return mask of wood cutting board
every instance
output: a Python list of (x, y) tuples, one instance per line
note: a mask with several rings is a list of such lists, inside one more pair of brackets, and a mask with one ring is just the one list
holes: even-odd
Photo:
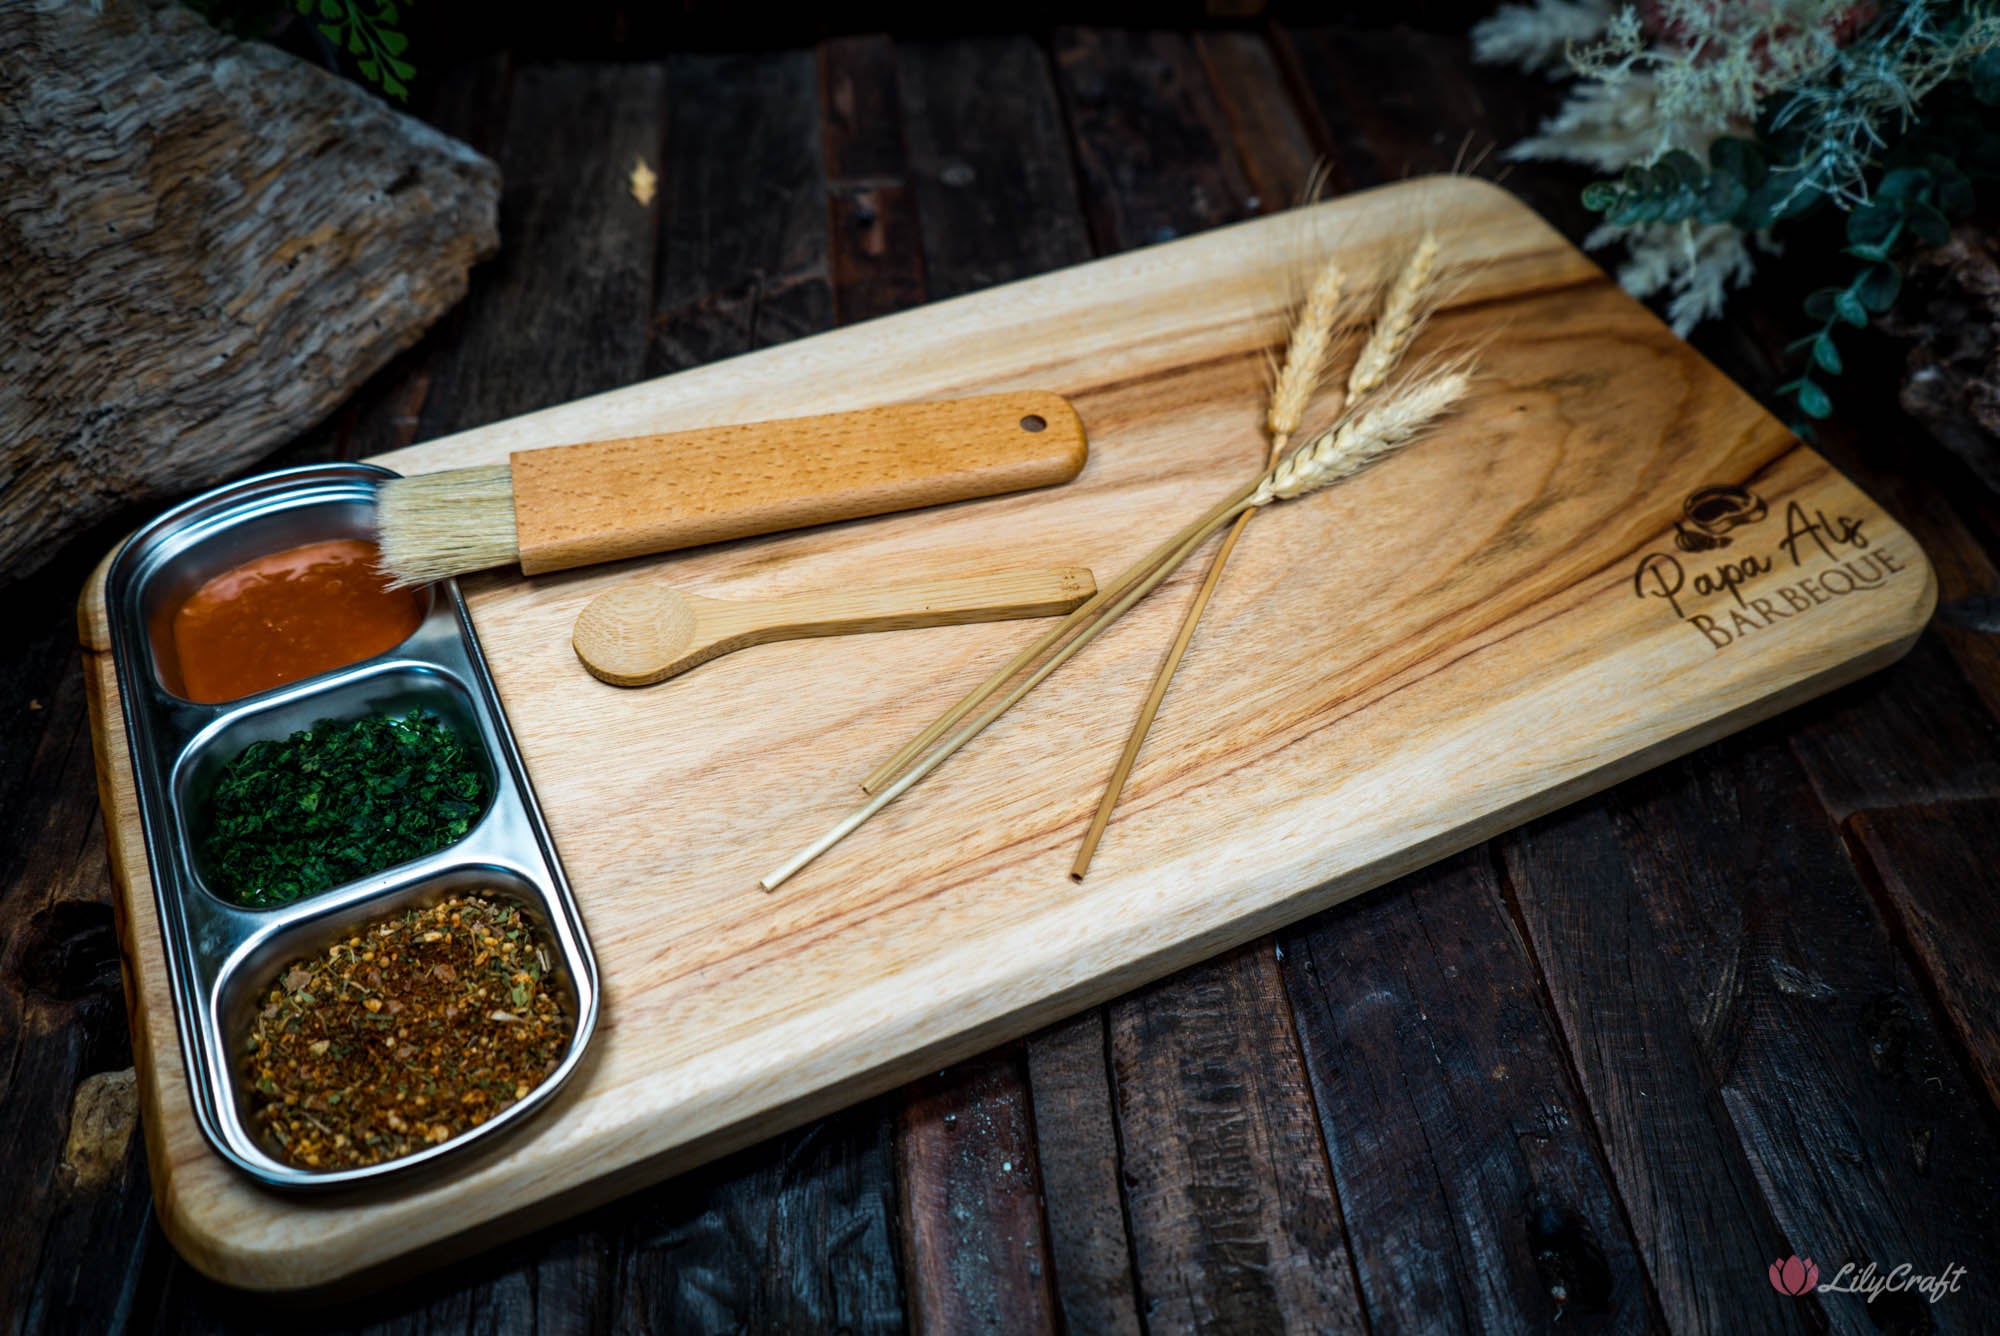
[[(1508, 193), (1475, 179), (1430, 177), (1219, 230), (743, 356), (383, 456), (403, 472), (502, 461), (512, 449), (1022, 387), (1070, 395), (1090, 431), (1091, 462), (1071, 485), (530, 580), (497, 573), (463, 581), (482, 643), (602, 965), (603, 1015), (586, 1067), (532, 1128), (435, 1180), (343, 1199), (278, 1196), (251, 1185), (210, 1152), (191, 1116), (97, 588), (85, 591), (82, 630), (150, 1160), (162, 1226), (190, 1262), (232, 1285), (275, 1290), (386, 1277), (497, 1242), (888, 1088), (1341, 900), (1889, 662), (1913, 642), (1936, 598), (1931, 569), (1908, 534)], [(658, 687), (623, 691), (590, 678), (571, 655), (570, 626), (584, 603), (624, 581), (647, 577), (723, 598), (1054, 564), (1090, 565), (1104, 580), (1258, 467), (1267, 349), (1312, 258), (1332, 247), (1358, 276), (1390, 273), (1424, 225), (1437, 229), (1457, 283), (1422, 347), (1482, 346), (1478, 393), (1439, 435), (1330, 493), (1276, 507), (1247, 531), (1162, 712), (1087, 883), (1065, 876), (1096, 799), (1205, 561), (1197, 560), (956, 759), (773, 896), (756, 880), (853, 806), (861, 775), (1039, 628), (1015, 622), (786, 643), (744, 650)]]

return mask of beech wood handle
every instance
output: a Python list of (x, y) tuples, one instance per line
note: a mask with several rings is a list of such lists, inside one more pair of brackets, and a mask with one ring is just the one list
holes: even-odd
[(881, 587), (827, 590), (762, 601), (726, 601), (684, 594), (667, 586), (637, 582), (606, 592), (585, 606), (574, 625), (573, 648), (591, 674), (617, 686), (639, 686), (657, 682), (740, 648), (779, 640), (1052, 615), (1071, 611), (1095, 593), (1094, 578), (1086, 568), (1055, 569), (992, 574)]
[(534, 574), (722, 541), (1067, 482), (1083, 468), (1088, 450), (1082, 423), (1066, 399), (1050, 392), (1027, 391), (939, 402), (898, 405), (830, 415), (726, 426), (521, 452), (510, 457), (522, 572)]

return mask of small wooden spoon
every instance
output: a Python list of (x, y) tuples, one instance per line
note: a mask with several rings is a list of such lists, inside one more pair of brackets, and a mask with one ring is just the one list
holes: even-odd
[(1064, 568), (985, 575), (884, 587), (822, 591), (756, 602), (733, 602), (686, 594), (660, 585), (633, 584), (609, 591), (587, 604), (574, 623), (573, 646), (584, 666), (596, 677), (618, 686), (640, 686), (658, 682), (736, 649), (779, 640), (1053, 615), (1071, 612), (1095, 593), (1094, 577), (1086, 568)]

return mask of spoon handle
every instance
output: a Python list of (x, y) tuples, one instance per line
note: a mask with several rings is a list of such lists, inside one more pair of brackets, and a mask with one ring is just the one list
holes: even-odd
[[(630, 586), (601, 595), (579, 615), (572, 643), (585, 667), (601, 679), (625, 687), (659, 682), (735, 649), (781, 640), (1054, 615), (1071, 611), (1095, 593), (1094, 576), (1085, 568), (1058, 568), (914, 582), (889, 586), (827, 589), (766, 600), (738, 602), (690, 596), (673, 600), (693, 613), (692, 634), (670, 635), (668, 619), (632, 616), (647, 595)], [(660, 627), (657, 652), (649, 652), (634, 642), (655, 626)]]

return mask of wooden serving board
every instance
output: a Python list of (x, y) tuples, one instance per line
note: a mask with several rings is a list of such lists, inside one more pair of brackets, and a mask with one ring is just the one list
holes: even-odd
[[(235, 1285), (279, 1289), (394, 1271), (476, 1248), (668, 1175), (1013, 1036), (1342, 899), (1891, 661), (1913, 641), (1935, 602), (1932, 572), (1911, 537), (1511, 196), (1475, 179), (1423, 179), (1063, 271), (650, 382), (385, 456), (405, 472), (500, 461), (514, 448), (1012, 388), (1050, 388), (1072, 397), (1091, 434), (1090, 464), (1069, 486), (531, 580), (500, 573), (465, 581), (475, 623), (603, 967), (603, 1018), (586, 1068), (532, 1129), (435, 1181), (343, 1200), (284, 1198), (253, 1187), (208, 1150), (191, 1118), (108, 653), (88, 596), (84, 632), (150, 1157), (162, 1225), (196, 1266)], [(568, 646), (575, 614), (598, 593), (641, 576), (724, 598), (1055, 564), (1087, 564), (1105, 579), (1258, 467), (1265, 360), (1303, 266), (1332, 246), (1358, 276), (1388, 273), (1424, 225), (1438, 229), (1456, 284), (1424, 347), (1481, 346), (1477, 396), (1439, 435), (1330, 493), (1276, 507), (1246, 532), (1084, 885), (1065, 876), (1105, 777), (1204, 562), (1198, 561), (927, 782), (772, 896), (756, 880), (849, 809), (872, 765), (1035, 631), (1014, 622), (750, 648), (655, 688), (622, 691), (587, 676)], [(1746, 493), (1689, 515), (1689, 496), (1717, 484)]]

